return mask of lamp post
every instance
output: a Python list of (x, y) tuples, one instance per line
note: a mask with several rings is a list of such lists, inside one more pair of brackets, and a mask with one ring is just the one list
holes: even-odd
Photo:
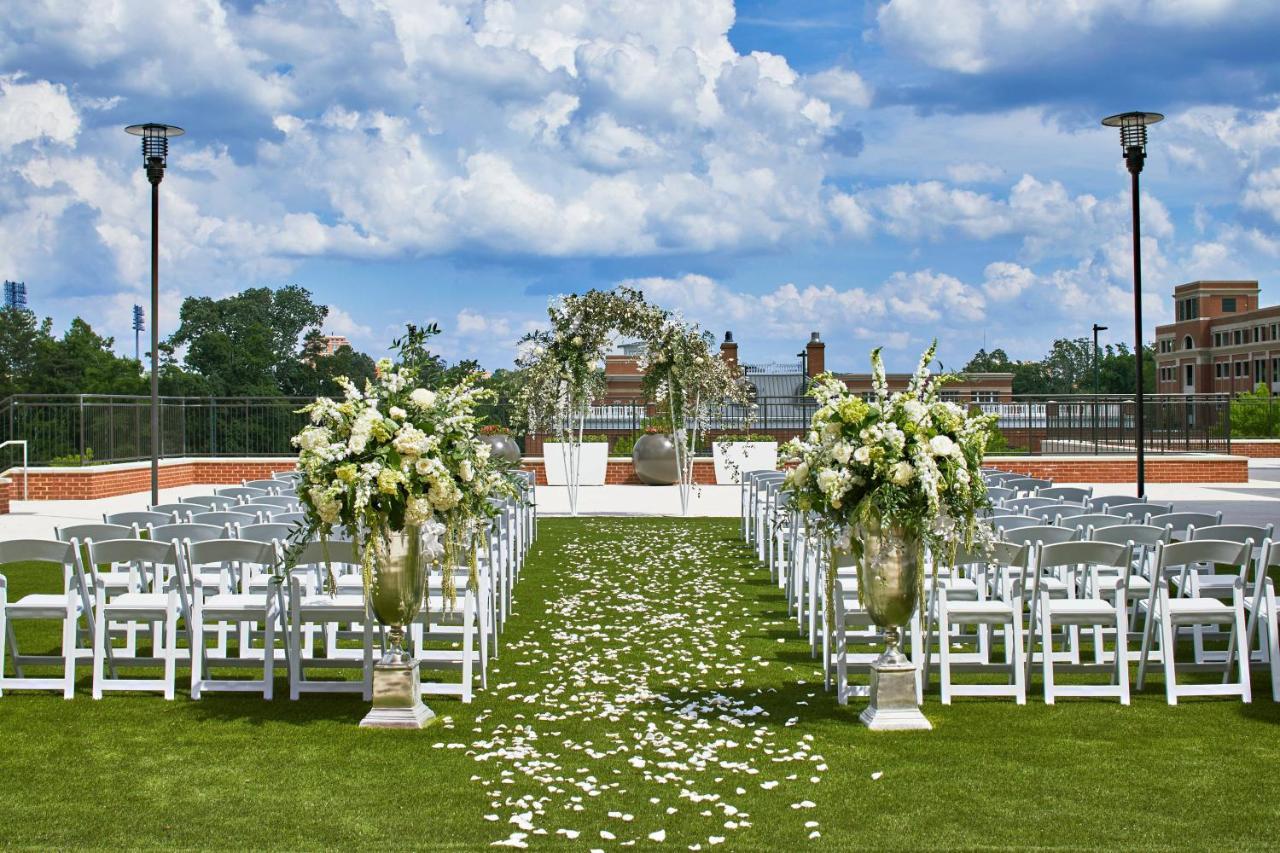
[(158, 384), (159, 303), (158, 264), (159, 189), (167, 162), (168, 138), (182, 135), (185, 131), (181, 128), (164, 124), (149, 123), (125, 127), (125, 132), (142, 138), (142, 153), (147, 178), (151, 185), (151, 374), (151, 501), (153, 505), (159, 503), (158, 486), (158, 469), (160, 450), (160, 420)]
[(1099, 395), (1099, 351), (1098, 338), (1099, 332), (1108, 330), (1108, 327), (1094, 323), (1092, 327), (1093, 341), (1092, 359), (1093, 363), (1093, 433), (1095, 448), (1095, 455), (1098, 451), (1098, 440), (1097, 436)]
[(1163, 114), (1143, 112), (1128, 112), (1103, 118), (1102, 125), (1119, 128), (1124, 159), (1131, 176), (1132, 232), (1133, 246), (1135, 325), (1136, 396), (1136, 489), (1138, 498), (1145, 497), (1145, 461), (1143, 332), (1141, 298), (1142, 294), (1141, 275), (1139, 177), (1146, 158), (1147, 126), (1163, 120)]

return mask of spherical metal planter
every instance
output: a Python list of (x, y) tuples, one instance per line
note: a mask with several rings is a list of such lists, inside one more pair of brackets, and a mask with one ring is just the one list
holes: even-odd
[(492, 458), (502, 459), (514, 465), (520, 462), (522, 457), (521, 451), (513, 436), (506, 434), (487, 434), (479, 437), (490, 445)]
[(671, 436), (662, 434), (645, 434), (636, 440), (632, 454), (633, 465), (637, 477), (646, 485), (671, 485), (679, 482), (676, 448)]

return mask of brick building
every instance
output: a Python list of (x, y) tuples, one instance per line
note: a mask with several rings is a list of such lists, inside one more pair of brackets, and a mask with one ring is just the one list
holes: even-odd
[[(825, 345), (818, 332), (813, 332), (794, 362), (761, 364), (743, 363), (739, 361), (738, 346), (731, 332), (726, 332), (724, 341), (720, 346), (721, 356), (735, 364), (741, 364), (745, 375), (754, 388), (757, 398), (773, 399), (803, 396), (809, 379), (825, 371)], [(636, 402), (643, 400), (642, 382), (644, 377), (638, 361), (643, 352), (643, 344), (623, 344), (617, 353), (607, 355), (605, 361), (606, 403)], [(946, 384), (942, 397), (960, 402), (1009, 402), (1012, 394), (1012, 373), (981, 373), (964, 375), (960, 380)], [(852, 391), (871, 394), (871, 375), (858, 373), (836, 373)], [(891, 390), (900, 390), (906, 387), (911, 375), (906, 373), (893, 373), (886, 376)]]
[(1280, 306), (1259, 307), (1259, 286), (1257, 281), (1196, 281), (1177, 286), (1174, 291), (1175, 322), (1156, 327), (1156, 348), (1157, 392), (1173, 394), (1208, 393), (1236, 393), (1250, 390), (1260, 382), (1272, 390), (1280, 391)]

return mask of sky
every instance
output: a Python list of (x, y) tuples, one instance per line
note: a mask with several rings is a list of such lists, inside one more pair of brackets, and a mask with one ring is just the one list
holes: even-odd
[(1130, 110), (1162, 111), (1168, 118), (1152, 128), (1142, 192), (1145, 331), (1172, 319), (1171, 287), (1195, 279), (1258, 279), (1266, 302), (1280, 301), (1280, 10), (1275, 0), (661, 0), (174, 0), (33, 0), (7, 5), (0, 23), (0, 277), (26, 281), (30, 307), (62, 328), (78, 314), (131, 355), (130, 306), (149, 303), (149, 197), (138, 144), (122, 127), (152, 120), (181, 126), (161, 190), (161, 334), (172, 333), (185, 295), (224, 296), (250, 286), (302, 285), (331, 310), (326, 329), (379, 356), (406, 322), (439, 322), (443, 354), (509, 367), (520, 335), (545, 323), (549, 297), (626, 282), (719, 336), (732, 329), (745, 362), (792, 360), (813, 330), (823, 334), (829, 368), (865, 371), (869, 349), (883, 344), (890, 369), (907, 369), (935, 336), (944, 366), (960, 367), (979, 346), (1037, 359), (1056, 337), (1086, 337), (1093, 322), (1110, 326), (1102, 341), (1133, 340), (1130, 192), (1116, 130), (1099, 126), (1102, 116)]

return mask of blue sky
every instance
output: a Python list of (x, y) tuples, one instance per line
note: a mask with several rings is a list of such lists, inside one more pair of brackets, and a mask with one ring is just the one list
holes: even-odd
[(65, 4), (50, 0), (11, 5), (0, 23), (0, 276), (27, 281), (32, 308), (63, 326), (79, 313), (130, 352), (129, 306), (147, 300), (147, 194), (136, 140), (120, 132), (127, 123), (164, 120), (189, 130), (174, 143), (163, 189), (162, 332), (171, 332), (183, 295), (223, 295), (251, 285), (303, 284), (333, 310), (329, 329), (378, 354), (404, 322), (439, 321), (445, 353), (507, 366), (519, 335), (543, 322), (549, 295), (628, 282), (719, 334), (732, 328), (746, 360), (790, 359), (814, 329), (822, 332), (833, 368), (863, 370), (869, 348), (883, 343), (891, 367), (905, 370), (934, 335), (945, 365), (958, 367), (978, 346), (1001, 346), (1017, 357), (1038, 357), (1056, 336), (1084, 336), (1099, 321), (1127, 340), (1132, 326), (1127, 181), (1115, 132), (1098, 126), (1101, 116), (1130, 109), (1163, 111), (1169, 119), (1153, 128), (1143, 191), (1147, 327), (1170, 318), (1172, 285), (1199, 278), (1258, 278), (1268, 301), (1280, 301), (1280, 54), (1280, 3), (1263, 0), (884, 0), (862, 3), (785, 0), (522, 0), (518, 3), (475, 0), (198, 0)]

